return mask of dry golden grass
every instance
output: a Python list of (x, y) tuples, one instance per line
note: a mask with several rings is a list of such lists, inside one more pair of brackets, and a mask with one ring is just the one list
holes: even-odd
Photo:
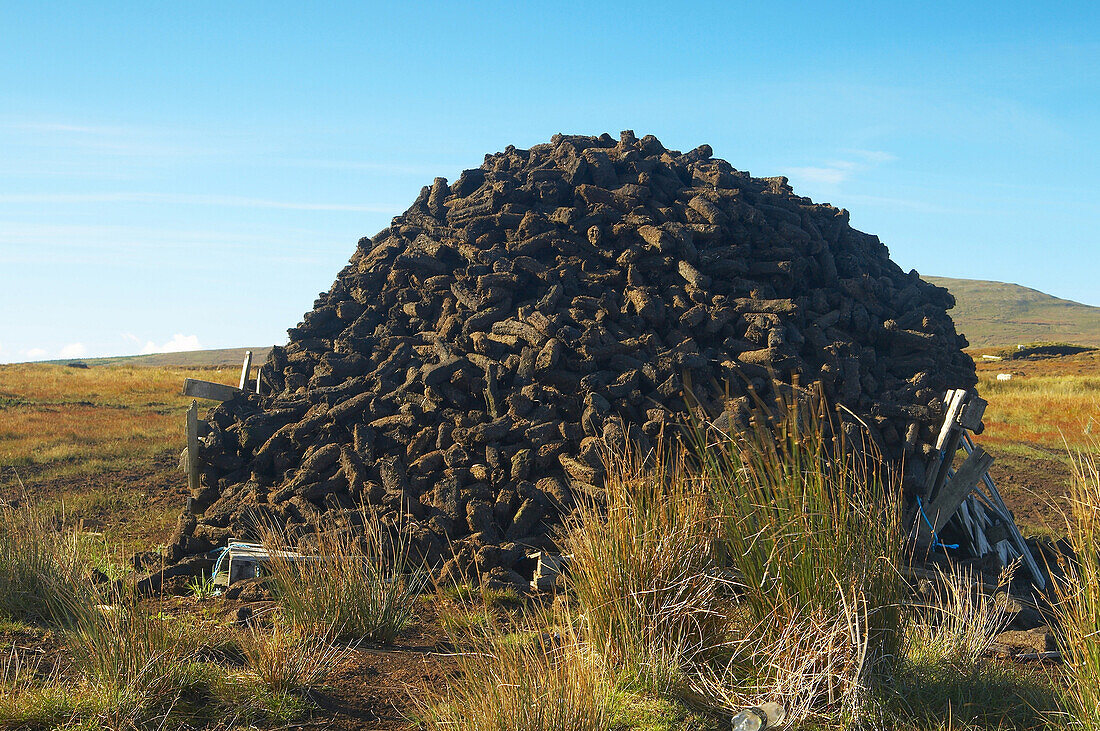
[[(1089, 436), (1100, 431), (1100, 351), (1073, 356), (1015, 361), (985, 362), (978, 361), (979, 392), (989, 403), (985, 419), (986, 429), (981, 441), (997, 445), (1026, 443), (1063, 453), (1067, 442), (1071, 448), (1089, 448)], [(1009, 373), (1014, 377), (1007, 381), (997, 381), (997, 374)]]
[(978, 388), (983, 397), (991, 403), (985, 417), (986, 432), (981, 438), (988, 443), (1024, 442), (1054, 449), (1064, 449), (1063, 439), (1073, 448), (1087, 448), (1089, 434), (1100, 432), (1100, 376), (1056, 375), (1023, 376), (1004, 382), (983, 373)]
[[(1070, 682), (1066, 694), (1067, 705), (1080, 727), (1091, 729), (1100, 727), (1100, 644), (1096, 641), (1100, 632), (1100, 459), (1079, 452), (1074, 459), (1074, 475), (1071, 507), (1067, 520), (1071, 544), (1076, 554), (1075, 560), (1066, 560), (1062, 567), (1066, 573), (1065, 578), (1054, 583), (1058, 599), (1056, 610), (1064, 636), (1063, 653)], [(1093, 443), (1093, 452), (1100, 452), (1100, 439)]]
[[(96, 473), (143, 461), (169, 448), (181, 447), (184, 439), (184, 413), (191, 400), (181, 395), (184, 378), (197, 376), (196, 369), (121, 367), (79, 369), (47, 364), (0, 365), (0, 467), (12, 467), (41, 479)], [(232, 382), (237, 375), (227, 369), (199, 371), (199, 378)]]

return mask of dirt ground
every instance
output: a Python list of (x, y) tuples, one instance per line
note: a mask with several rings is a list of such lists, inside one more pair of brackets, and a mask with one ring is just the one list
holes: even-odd
[[(409, 728), (416, 711), (415, 699), (425, 687), (442, 689), (456, 666), (454, 650), (442, 631), (431, 601), (424, 600), (418, 608), (416, 620), (388, 646), (363, 645), (355, 649), (334, 676), (320, 688), (310, 691), (309, 696), (315, 708), (292, 727), (389, 731)], [(0, 646), (13, 653), (39, 656), (43, 668), (55, 668), (59, 678), (66, 678), (68, 671), (68, 652), (59, 635), (51, 631), (30, 626), (0, 627)], [(201, 624), (211, 621), (211, 613), (220, 624), (231, 623), (242, 603), (228, 600), (206, 600), (202, 602), (183, 597), (164, 597), (156, 600), (159, 611)], [(253, 603), (258, 615), (267, 603)]]
[(102, 533), (122, 550), (144, 550), (161, 545), (170, 534), (189, 493), (185, 475), (177, 469), (179, 454), (174, 449), (159, 453), (147, 462), (108, 471), (57, 477), (40, 477), (34, 469), (6, 473), (0, 481), (0, 500), (15, 504), (26, 498), (53, 505), (66, 522), (84, 532)]

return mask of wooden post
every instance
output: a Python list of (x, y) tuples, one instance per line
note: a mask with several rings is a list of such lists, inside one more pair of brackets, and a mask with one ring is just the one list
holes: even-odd
[(263, 364), (261, 363), (257, 368), (256, 380), (255, 387), (255, 391), (256, 395), (261, 395), (261, 385)]
[(242, 368), (241, 376), (240, 377), (239, 390), (244, 390), (247, 384), (250, 373), (253, 354), (251, 350), (245, 352), (246, 353)]
[(186, 424), (188, 457), (187, 462), (188, 482), (192, 495), (197, 494), (200, 488), (199, 479), (199, 459), (198, 454), (199, 450), (198, 427), (198, 406), (197, 401), (193, 400), (191, 405), (187, 412)]

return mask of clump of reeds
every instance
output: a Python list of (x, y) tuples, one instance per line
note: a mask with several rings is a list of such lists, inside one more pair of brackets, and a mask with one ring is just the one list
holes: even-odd
[(427, 728), (460, 731), (561, 731), (605, 731), (612, 726), (613, 711), (610, 688), (603, 666), (575, 637), (543, 633), (530, 636), (522, 641), (496, 642), (478, 651), (460, 654), (458, 670), (443, 693), (431, 692), (418, 698), (422, 726)]
[(76, 536), (61, 531), (48, 511), (29, 503), (17, 508), (0, 501), (0, 617), (19, 620), (40, 621), (62, 624), (71, 619), (70, 609), (92, 603), (92, 593), (88, 567), (77, 549)]
[(1055, 607), (1062, 635), (1062, 653), (1066, 671), (1070, 678), (1065, 697), (1070, 712), (1080, 726), (1087, 729), (1100, 728), (1100, 609), (1100, 460), (1100, 445), (1094, 442), (1090, 451), (1075, 453), (1073, 461), (1073, 476), (1070, 499), (1070, 510), (1067, 520), (1069, 538), (1076, 556), (1062, 561), (1061, 569), (1063, 576), (1054, 580), (1058, 600)]
[(774, 408), (760, 407), (749, 432), (732, 434), (698, 427), (693, 455), (721, 521), (715, 559), (738, 578), (742, 628), (759, 644), (777, 687), (797, 677), (797, 689), (786, 693), (806, 709), (835, 706), (840, 699), (854, 700), (866, 689), (868, 673), (890, 674), (899, 654), (904, 584), (898, 570), (902, 545), (899, 483), (878, 459), (870, 439), (844, 440), (845, 428), (862, 437), (858, 425), (845, 427), (816, 393), (793, 389), (778, 397)]
[(843, 705), (851, 715), (865, 693), (871, 669), (888, 674), (899, 651), (903, 584), (898, 568), (902, 542), (899, 506), (900, 488), (867, 451), (861, 456), (832, 434), (842, 432), (828, 417), (821, 400), (805, 394), (778, 401), (777, 408), (758, 414), (755, 428), (747, 434), (728, 434), (700, 424), (690, 447), (644, 454), (610, 454), (603, 493), (580, 507), (567, 529), (563, 544), (572, 555), (569, 586), (583, 624), (581, 635), (614, 669), (623, 670), (643, 687), (674, 695), (692, 703), (731, 710), (760, 697), (781, 695), (794, 715), (803, 717)]
[(354, 649), (336, 644), (332, 639), (332, 630), (316, 632), (274, 621), (270, 629), (250, 628), (241, 632), (238, 638), (238, 645), (247, 662), (250, 671), (269, 692), (276, 696), (297, 693), (316, 686), (328, 680)]
[(63, 636), (73, 667), (79, 674), (84, 695), (95, 701), (114, 722), (123, 724), (137, 721), (171, 708), (187, 685), (198, 655), (187, 625), (161, 613), (155, 605), (144, 602), (127, 591), (96, 592), (98, 603), (71, 606), (68, 611), (72, 619)]
[(329, 628), (322, 631), (335, 639), (354, 639), (385, 642), (392, 640), (415, 616), (416, 597), (424, 591), (427, 581), (425, 570), (411, 559), (408, 537), (399, 530), (388, 530), (369, 520), (364, 520), (360, 531), (338, 530), (318, 534), (306, 559), (295, 559), (287, 556), (288, 542), (283, 531), (270, 527), (262, 529), (262, 540), (273, 556), (266, 566), (270, 581), (284, 617), (293, 625), (301, 627)]
[(729, 604), (712, 556), (717, 526), (703, 485), (689, 474), (682, 457), (669, 450), (646, 455), (609, 454), (605, 489), (597, 500), (583, 501), (569, 522), (564, 539), (565, 549), (571, 554), (569, 588), (584, 624), (582, 634), (594, 650), (603, 654), (609, 667), (619, 668), (644, 685), (660, 691), (682, 682), (683, 667), (722, 647), (729, 638)]

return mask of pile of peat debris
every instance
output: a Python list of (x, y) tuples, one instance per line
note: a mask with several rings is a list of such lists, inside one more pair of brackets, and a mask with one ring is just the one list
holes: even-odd
[(261, 368), (265, 396), (242, 395), (212, 410), (201, 444), (201, 486), (180, 522), (169, 560), (203, 552), (252, 532), (257, 519), (277, 521), (301, 537), (325, 527), (348, 525), (360, 503), (409, 527), (417, 550), (448, 573), (476, 567), (491, 580), (522, 582), (515, 569), (530, 548), (547, 547), (553, 528), (580, 492), (601, 481), (601, 443), (650, 445), (664, 426), (686, 412), (685, 388), (724, 427), (746, 422), (750, 388), (766, 397), (775, 377), (822, 383), (826, 397), (859, 415), (881, 454), (905, 465), (908, 492), (922, 484), (946, 390), (976, 384), (974, 366), (946, 311), (955, 303), (950, 293), (896, 267), (879, 238), (850, 228), (847, 212), (794, 195), (785, 178), (755, 179), (716, 158), (707, 144), (683, 155), (627, 131), (619, 138), (556, 135), (549, 143), (487, 155), (481, 168), (465, 171), (453, 185), (440, 177), (386, 230), (361, 240), (348, 265)]

